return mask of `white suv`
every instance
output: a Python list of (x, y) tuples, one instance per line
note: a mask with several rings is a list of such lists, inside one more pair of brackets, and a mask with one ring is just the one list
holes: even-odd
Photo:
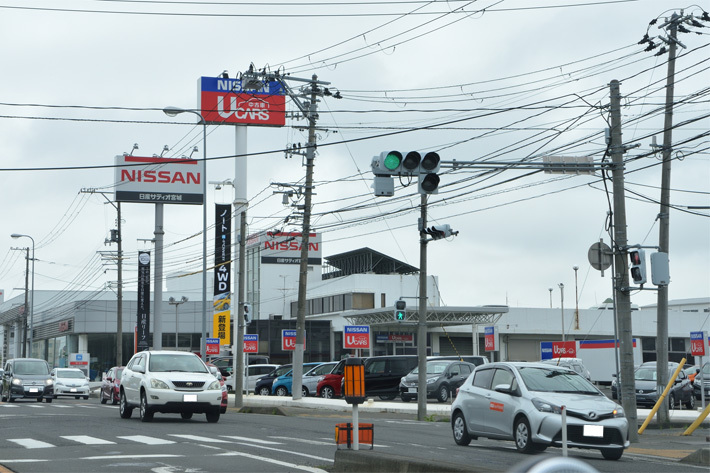
[(203, 361), (196, 355), (190, 352), (168, 351), (143, 351), (135, 354), (131, 359), (123, 372), (120, 389), (120, 416), (125, 419), (130, 418), (134, 408), (138, 407), (142, 422), (151, 422), (154, 412), (167, 413), (180, 413), (183, 419), (190, 419), (194, 413), (205, 413), (207, 421), (212, 423), (219, 421), (222, 396), (221, 384), (211, 373)]

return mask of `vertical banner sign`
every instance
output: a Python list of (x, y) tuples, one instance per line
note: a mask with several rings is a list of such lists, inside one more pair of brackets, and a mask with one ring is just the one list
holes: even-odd
[(216, 204), (215, 223), (215, 261), (213, 306), (214, 310), (212, 335), (220, 340), (220, 345), (231, 345), (230, 321), (231, 283), (231, 204)]
[(149, 315), (150, 301), (150, 252), (140, 251), (138, 258), (138, 289), (137, 293), (138, 297), (137, 306), (137, 351), (141, 351), (148, 350), (150, 346), (150, 331)]
[(489, 327), (485, 327), (484, 332), (485, 347), (485, 351), (498, 351), (499, 340), (498, 338), (499, 336), (497, 331), (494, 326)]
[(244, 353), (258, 353), (258, 334), (244, 334), (243, 339)]
[(206, 338), (206, 355), (219, 355), (219, 350), (220, 342), (219, 338)]
[(344, 333), (345, 338), (344, 343), (344, 349), (355, 349), (370, 348), (370, 326), (344, 326)]
[(707, 332), (698, 331), (696, 332), (690, 332), (691, 351), (691, 355), (696, 356), (707, 356), (706, 349)]
[[(295, 351), (296, 337), (296, 329), (282, 329), (282, 350), (287, 351)], [(304, 351), (305, 349), (305, 341), (304, 343)], [(304, 341), (305, 339), (305, 332), (304, 334)]]

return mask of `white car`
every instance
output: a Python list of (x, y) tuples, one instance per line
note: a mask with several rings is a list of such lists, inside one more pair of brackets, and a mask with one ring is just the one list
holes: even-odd
[(196, 413), (204, 413), (208, 422), (213, 423), (219, 421), (222, 396), (222, 390), (219, 382), (200, 358), (195, 353), (175, 351), (143, 351), (135, 354), (123, 371), (120, 389), (120, 417), (126, 419), (130, 418), (135, 407), (139, 408), (140, 418), (144, 423), (152, 420), (154, 413), (180, 413), (183, 419), (189, 419)]
[(50, 374), (53, 380), (54, 388), (53, 398), (55, 399), (59, 396), (72, 396), (78, 399), (82, 396), (84, 400), (89, 398), (90, 388), (88, 380), (83, 371), (77, 368), (54, 368)]
[[(245, 370), (247, 375), (243, 384), (246, 384), (243, 390), (248, 393), (254, 392), (255, 386), (258, 379), (267, 375), (280, 366), (276, 364), (253, 364), (247, 366)], [(234, 376), (232, 375), (225, 379), (228, 391), (233, 391), (235, 384)]]
[(566, 410), (567, 445), (571, 447), (600, 450), (605, 459), (618, 460), (629, 445), (628, 435), (629, 424), (621, 407), (608, 398), (584, 377), (569, 369), (540, 363), (508, 362), (498, 362), (478, 366), (470, 377), (463, 383), (451, 408), (451, 424), (455, 442), (459, 445), (466, 446), (474, 439), (481, 437), (503, 440), (513, 440), (518, 451), (528, 453), (545, 450), (549, 446), (562, 447), (562, 408)]

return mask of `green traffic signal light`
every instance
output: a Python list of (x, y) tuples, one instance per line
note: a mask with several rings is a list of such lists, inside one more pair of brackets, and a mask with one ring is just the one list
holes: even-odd
[(397, 151), (389, 151), (383, 161), (384, 167), (390, 171), (394, 171), (401, 165), (402, 159), (402, 154)]
[(406, 303), (405, 301), (400, 299), (395, 302), (395, 306), (394, 315), (396, 321), (404, 321), (406, 318)]

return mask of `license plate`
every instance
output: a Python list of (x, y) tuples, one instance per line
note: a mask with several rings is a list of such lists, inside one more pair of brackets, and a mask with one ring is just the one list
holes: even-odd
[(37, 388), (30, 388), (29, 391), (31, 393), (38, 393), (39, 391), (39, 389)]
[(70, 392), (77, 392), (77, 389), (75, 388), (70, 388)]
[(410, 388), (412, 387), (408, 388), (408, 393), (412, 393), (416, 394), (417, 392), (417, 388)]
[(197, 395), (195, 394), (185, 394), (183, 397), (183, 402), (197, 402)]
[(599, 425), (583, 425), (583, 435), (587, 437), (603, 437), (604, 433), (603, 426)]

